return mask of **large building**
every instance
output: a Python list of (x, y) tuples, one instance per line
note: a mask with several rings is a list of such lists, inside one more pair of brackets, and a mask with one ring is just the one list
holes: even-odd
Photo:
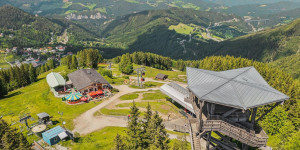
[(68, 81), (68, 84), (70, 84), (75, 88), (82, 93), (88, 93), (92, 91), (102, 90), (103, 89), (107, 89), (111, 88), (111, 86), (108, 81), (103, 78), (96, 70), (92, 69), (81, 69), (79, 70), (78, 70), (69, 74), (68, 75), (70, 81)]
[[(266, 114), (289, 98), (288, 96), (270, 86), (257, 71), (254, 67), (249, 67), (223, 71), (218, 72), (187, 67), (187, 74), (188, 88), (181, 87), (173, 83), (162, 86), (160, 90), (169, 96), (178, 103), (194, 114), (189, 119), (192, 149), (209, 149), (213, 147), (216, 149), (241, 149), (233, 142), (233, 139), (240, 142), (242, 145), (242, 149), (248, 149), (249, 146), (258, 148), (263, 147), (267, 144), (268, 137), (264, 130), (255, 123), (266, 115)], [(259, 116), (256, 116), (258, 107), (263, 106), (274, 103), (267, 111)], [(207, 141), (206, 145), (201, 145), (200, 139), (203, 139)], [(214, 132), (219, 138), (212, 137), (210, 133)]]

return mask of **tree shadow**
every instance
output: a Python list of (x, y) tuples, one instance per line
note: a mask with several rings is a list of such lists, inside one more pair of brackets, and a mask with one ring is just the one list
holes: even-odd
[[(3, 97), (3, 99), (8, 98), (9, 98), (22, 94), (22, 92), (20, 91), (16, 92), (10, 94)], [(0, 98), (0, 100), (1, 100), (1, 99)]]

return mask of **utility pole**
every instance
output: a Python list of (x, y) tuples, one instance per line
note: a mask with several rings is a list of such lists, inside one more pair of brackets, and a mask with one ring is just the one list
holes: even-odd
[(62, 124), (64, 128), (64, 124), (65, 124), (62, 118), (63, 114), (63, 112), (58, 112), (59, 116), (60, 114), (60, 119), (62, 123)]
[(145, 68), (141, 67), (142, 68), (137, 68), (135, 69), (137, 73), (138, 86), (141, 88), (143, 88), (143, 82), (141, 81), (140, 83), (140, 76), (142, 80), (143, 79), (142, 75), (143, 75), (144, 72), (145, 74)]

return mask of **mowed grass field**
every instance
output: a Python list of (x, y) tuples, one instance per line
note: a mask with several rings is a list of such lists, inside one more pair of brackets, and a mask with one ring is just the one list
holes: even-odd
[[(122, 136), (123, 138), (126, 134), (126, 128), (122, 127), (106, 127), (100, 130), (84, 136), (80, 138), (79, 138), (78, 142), (67, 141), (67, 142), (62, 143), (62, 145), (72, 149), (75, 150), (87, 149), (90, 150), (109, 150), (114, 149), (114, 140), (116, 135), (118, 134)], [(168, 133), (177, 135), (178, 136), (183, 136), (184, 134), (182, 133), (171, 131), (167, 130)], [(170, 148), (176, 141), (177, 143), (177, 139), (171, 139), (169, 144)], [(191, 148), (190, 143), (188, 143), (188, 147), (189, 149)], [(185, 134), (186, 135), (188, 136), (188, 134)]]
[[(178, 71), (160, 70), (158, 69), (145, 66), (133, 64), (134, 69), (137, 68), (144, 67), (146, 71), (145, 70), (145, 75), (143, 77), (149, 78), (153, 78), (154, 79), (158, 73), (162, 73), (163, 74), (168, 75), (168, 79), (175, 81), (186, 82), (186, 77), (182, 77), (186, 75), (186, 73), (184, 72)], [(111, 68), (113, 75), (115, 78), (123, 76), (129, 76), (124, 74), (123, 74), (119, 71), (118, 64), (112, 64), (112, 68)], [(106, 68), (107, 68), (107, 65), (99, 65), (99, 67)], [(136, 77), (136, 72), (134, 71), (132, 75), (128, 75), (131, 76)], [(156, 83), (157, 86), (161, 85), (158, 83)], [(123, 79), (124, 82), (124, 78), (117, 78), (119, 79)], [(147, 83), (147, 81), (144, 82)], [(149, 81), (148, 83), (150, 83)], [(152, 83), (153, 85), (153, 82)]]
[(175, 30), (177, 33), (182, 34), (188, 35), (189, 34), (193, 32), (194, 28), (188, 25), (181, 23), (177, 24), (179, 25), (173, 25), (169, 26), (169, 30)]
[[(58, 125), (62, 125), (60, 117), (61, 117), (57, 112), (63, 112), (62, 120), (66, 121), (66, 127), (72, 130), (74, 126), (73, 123), (73, 119), (87, 110), (92, 108), (101, 102), (93, 103), (89, 103), (78, 105), (69, 105), (61, 101), (61, 98), (56, 98), (50, 90), (45, 78), (48, 73), (52, 72), (50, 71), (39, 76), (39, 81), (28, 86), (11, 92), (4, 98), (0, 100), (0, 115), (3, 115), (5, 120), (9, 122), (17, 122), (15, 125), (18, 129), (20, 125), (23, 126), (25, 125), (18, 122), (18, 121), (19, 117), (25, 114), (30, 114), (36, 120), (29, 123), (37, 122), (37, 113), (45, 112), (54, 117), (51, 119), (58, 122)], [(62, 72), (68, 69), (64, 67), (57, 67), (53, 72)]]

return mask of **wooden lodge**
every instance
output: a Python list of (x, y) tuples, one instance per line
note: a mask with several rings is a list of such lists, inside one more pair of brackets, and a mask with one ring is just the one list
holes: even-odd
[(77, 90), (82, 93), (87, 93), (104, 89), (110, 89), (111, 87), (111, 86), (108, 81), (105, 80), (96, 70), (92, 69), (82, 69), (78, 70), (69, 74), (68, 75), (70, 81), (67, 82), (69, 85)]
[[(248, 149), (249, 146), (258, 148), (266, 146), (268, 138), (267, 134), (255, 123), (263, 118), (266, 114), (290, 97), (271, 87), (256, 70), (253, 66), (244, 68), (230, 70), (218, 72), (192, 68), (187, 68), (187, 75), (188, 85), (187, 89), (178, 88), (179, 85), (170, 84), (162, 86), (161, 91), (165, 93), (184, 107), (189, 106), (191, 107), (193, 114), (188, 117), (190, 128), (192, 150), (199, 150), (204, 148), (209, 149), (224, 149), (228, 150), (241, 149), (231, 140), (234, 139), (242, 143), (242, 149)], [(260, 116), (256, 115), (258, 107), (270, 104), (274, 103), (270, 109)], [(221, 138), (218, 139), (211, 136), (211, 132), (213, 132)], [(201, 145), (200, 140), (206, 140), (206, 145)]]

